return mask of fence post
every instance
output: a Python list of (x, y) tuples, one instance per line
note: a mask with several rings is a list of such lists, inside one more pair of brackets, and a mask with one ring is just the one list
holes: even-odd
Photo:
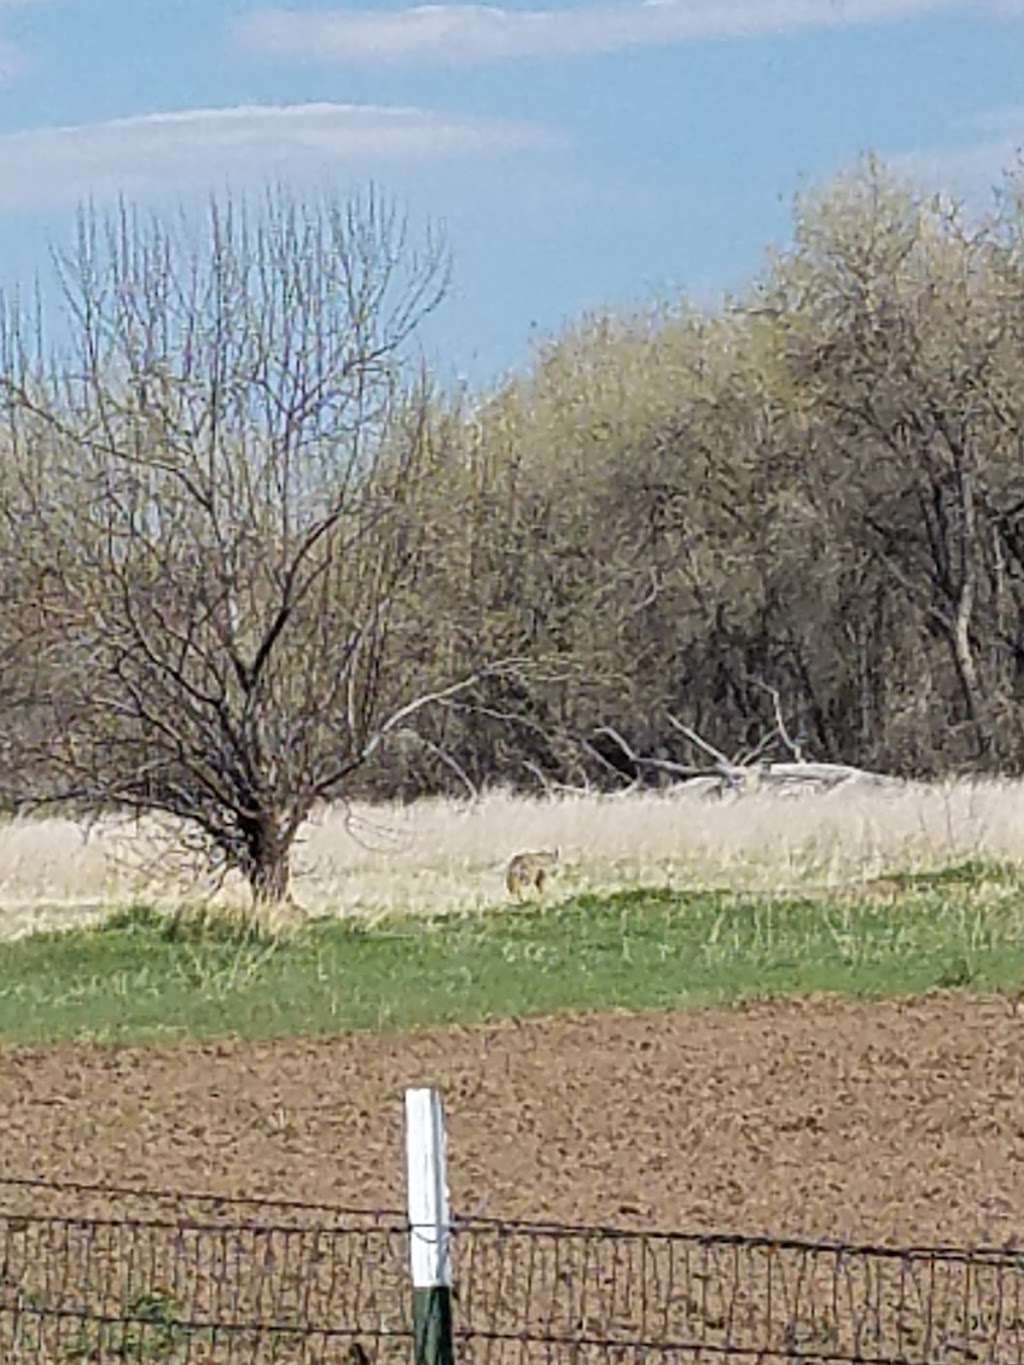
[(432, 1088), (418, 1088), (405, 1091), (407, 1151), (407, 1201), (410, 1230), (410, 1254), (413, 1291), (415, 1365), (453, 1365), (451, 1289), (450, 1223), (446, 1160), (446, 1137), (440, 1092)]

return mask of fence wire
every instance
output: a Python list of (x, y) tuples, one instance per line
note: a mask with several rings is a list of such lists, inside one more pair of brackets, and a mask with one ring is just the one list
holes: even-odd
[(374, 1361), (409, 1361), (408, 1229), (403, 1213), (276, 1202), (0, 1180), (0, 1362), (105, 1361), (190, 1362), (202, 1365), (345, 1361), (355, 1345)]
[[(467, 1219), (453, 1225), (456, 1355), (464, 1364), (638, 1365), (642, 1362), (802, 1361), (918, 1365), (971, 1361), (1024, 1364), (1024, 1250), (881, 1247)], [(319, 1205), (0, 1179), (0, 1362), (24, 1362), (282, 1362), (409, 1362), (412, 1352), (409, 1229), (403, 1213)]]
[(468, 1359), (502, 1365), (528, 1361), (570, 1362), (711, 1361), (815, 1361), (926, 1365), (955, 1361), (1024, 1362), (1024, 1255), (1009, 1250), (899, 1249), (726, 1236), (635, 1233), (604, 1229), (478, 1223), (462, 1227), (457, 1240), (458, 1329), (473, 1349)]

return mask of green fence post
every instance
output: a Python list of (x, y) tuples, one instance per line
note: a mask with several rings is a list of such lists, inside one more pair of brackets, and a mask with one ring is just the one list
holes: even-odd
[(441, 1097), (436, 1089), (422, 1088), (405, 1091), (407, 1151), (407, 1203), (410, 1228), (410, 1255), (413, 1289), (414, 1365), (453, 1365), (451, 1289), (450, 1225), (446, 1159), (446, 1138)]

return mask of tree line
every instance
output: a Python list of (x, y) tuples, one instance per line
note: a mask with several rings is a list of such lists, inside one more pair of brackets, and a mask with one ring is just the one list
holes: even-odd
[(76, 809), (159, 810), (179, 819), (204, 858), (245, 875), (258, 901), (286, 898), (294, 835), (317, 802), (357, 795), (403, 799), (488, 785), (614, 787), (641, 777), (608, 728), (642, 755), (687, 760), (677, 715), (725, 751), (750, 746), (772, 725), (776, 698), (807, 756), (913, 775), (1016, 770), (1024, 747), (1024, 178), (1009, 174), (984, 217), (902, 184), (871, 158), (795, 206), (792, 239), (746, 291), (711, 310), (674, 300), (631, 315), (588, 317), (538, 349), (529, 368), (486, 393), (445, 393), (410, 359), (419, 323), (442, 303), (450, 271), (446, 246), (429, 229), (417, 235), (378, 193), (311, 203), (271, 190), (260, 200), (213, 200), (204, 221), (159, 221), (126, 204), (104, 217), (83, 211), (71, 249), (55, 257), (61, 324), (8, 297), (0, 318), (0, 792), (9, 805), (69, 803)]
[(942, 198), (914, 193), (870, 159), (796, 207), (793, 239), (749, 290), (713, 313), (681, 304), (633, 316), (589, 318), (541, 350), (532, 369), (493, 394), (434, 418), (438, 551), (420, 585), (421, 618), (434, 622), (439, 651), (466, 662), (509, 652), (547, 663), (548, 680), (491, 679), (488, 712), (457, 706), (425, 720), (431, 739), (458, 754), (475, 783), (509, 772), (527, 783), (541, 771), (567, 784), (606, 783), (623, 754), (595, 733), (610, 723), (641, 753), (687, 757), (666, 717), (675, 713), (726, 751), (753, 744), (771, 726), (774, 690), (809, 756), (912, 775), (1016, 770), (1024, 751), (1024, 180), (1008, 176), (991, 213), (979, 222)]

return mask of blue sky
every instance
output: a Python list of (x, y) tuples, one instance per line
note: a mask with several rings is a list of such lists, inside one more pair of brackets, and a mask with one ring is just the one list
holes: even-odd
[(120, 191), (144, 203), (188, 201), (227, 184), (239, 189), (273, 178), (301, 188), (350, 190), (372, 179), (408, 207), (412, 219), (444, 222), (454, 257), (453, 293), (424, 336), (439, 373), (484, 383), (529, 361), (531, 338), (550, 336), (581, 313), (685, 293), (704, 302), (743, 285), (762, 268), (766, 246), (788, 239), (793, 192), (831, 177), (869, 148), (929, 186), (941, 185), (980, 204), (1024, 141), (1024, 0), (506, 0), (504, 7), (292, 0), (285, 6), (254, 0), (0, 0), (0, 285), (17, 284), (46, 266), (48, 244), (67, 241), (76, 203), (89, 194), (100, 204)]

